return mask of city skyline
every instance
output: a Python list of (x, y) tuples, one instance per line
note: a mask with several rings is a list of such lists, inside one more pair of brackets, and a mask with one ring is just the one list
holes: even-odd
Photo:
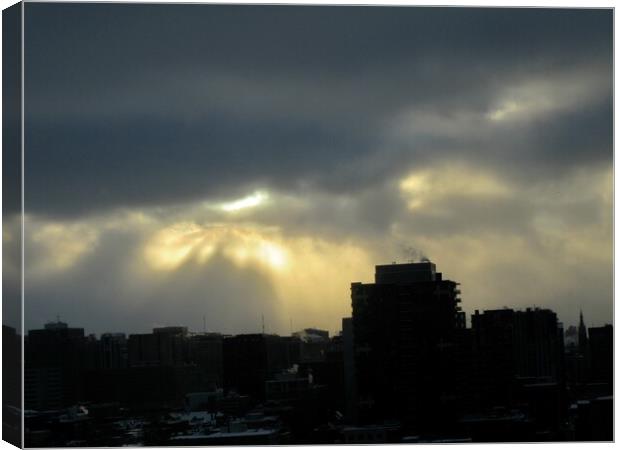
[[(146, 333), (158, 328), (176, 327), (186, 328), (190, 334), (212, 333), (232, 336), (246, 334), (268, 334), (288, 336), (310, 329), (319, 329), (313, 326), (294, 327), (292, 318), (290, 318), (288, 331), (279, 331), (270, 330), (268, 319), (262, 314), (255, 330), (246, 330), (239, 332), (232, 330), (224, 332), (215, 328), (207, 328), (207, 317), (203, 315), (203, 328), (189, 328), (183, 323), (161, 322), (151, 324), (150, 328), (135, 330), (131, 330), (109, 329), (106, 331), (95, 333), (88, 330), (78, 324), (72, 324), (63, 321), (63, 317), (58, 314), (54, 320), (50, 320), (42, 324), (37, 328), (32, 328), (25, 331), (27, 332), (56, 324), (60, 324), (74, 328), (84, 328), (86, 335), (94, 335), (101, 336), (107, 334), (115, 334), (119, 333), (128, 335), (142, 333)], [(565, 332), (570, 328), (574, 328), (580, 324), (587, 323), (589, 327), (601, 326), (613, 323), (613, 320), (600, 324), (591, 323), (587, 318), (584, 319), (583, 309), (580, 309), (578, 319), (573, 322), (566, 323), (559, 321)], [(466, 303), (459, 306), (464, 313), (463, 319), (465, 327), (471, 327), (474, 313), (478, 313), (478, 310), (473, 311), (469, 315)], [(392, 262), (391, 264), (379, 265), (374, 266), (376, 271), (379, 267), (388, 267), (392, 265), (395, 267), (405, 264), (414, 263), (418, 264), (427, 262), (433, 264), (429, 259), (424, 258), (419, 262), (411, 260), (406, 263), (402, 263)], [(541, 310), (550, 310), (544, 305), (526, 305), (520, 311)], [(515, 305), (504, 305), (500, 308), (491, 308), (482, 311), (513, 310)], [(325, 330), (334, 335), (342, 333), (342, 328), (331, 330)], [(359, 282), (352, 282), (351, 285), (361, 283)], [(458, 282), (460, 292), (460, 288), (461, 282)]]
[[(233, 331), (225, 333), (215, 328), (208, 328), (206, 325), (206, 315), (203, 319), (203, 328), (191, 328), (182, 323), (163, 322), (151, 324), (151, 328), (136, 330), (124, 330), (111, 328), (106, 331), (94, 333), (78, 324), (66, 322), (61, 315), (57, 315), (53, 320), (49, 320), (41, 324), (37, 327), (26, 330), (26, 334), (30, 331), (44, 329), (49, 326), (53, 327), (56, 324), (73, 328), (84, 328), (85, 335), (89, 336), (91, 335), (100, 337), (104, 335), (108, 335), (123, 334), (128, 336), (132, 334), (141, 334), (151, 332), (156, 329), (171, 328), (185, 328), (189, 334), (217, 334), (231, 336), (247, 334), (264, 334), (288, 336), (289, 335), (294, 336), (299, 333), (308, 330), (319, 330), (319, 328), (313, 326), (293, 327), (292, 317), (289, 323), (289, 330), (282, 332), (273, 331), (268, 329), (268, 320), (262, 314), (259, 320), (256, 330), (237, 332)], [(581, 323), (587, 323), (587, 327), (598, 327), (611, 324), (614, 320), (601, 324), (595, 324), (591, 323), (584, 317), (583, 310), (580, 310), (578, 319), (573, 322), (567, 323), (559, 322), (565, 332), (570, 328), (575, 328)], [(465, 314), (464, 318), (466, 327), (471, 327), (472, 318), (477, 310), (468, 315), (466, 304), (461, 304), (461, 308)], [(516, 311), (544, 310), (550, 310), (544, 305), (530, 305)], [(514, 310), (514, 305), (505, 305), (500, 308), (490, 309), (486, 309), (482, 311)], [(341, 326), (339, 329), (331, 330), (325, 330), (333, 336), (343, 332)], [(415, 261), (410, 261), (406, 263), (401, 263), (393, 262), (394, 265), (399, 265), (411, 263)], [(432, 261), (425, 259), (420, 262), (428, 261), (432, 263)], [(375, 267), (383, 267), (388, 265), (379, 265)], [(459, 281), (458, 286), (462, 285)], [(356, 284), (361, 282), (353, 282)]]
[[(376, 266), (374, 283), (351, 282), (352, 315), (342, 318), (342, 332), (331, 336), (327, 330), (305, 329), (287, 336), (263, 333), (225, 335), (218, 333), (191, 333), (186, 326), (157, 327), (148, 333), (88, 336), (83, 329), (59, 321), (46, 324), (44, 329), (30, 330), (25, 338), (24, 408), (28, 410), (25, 440), (28, 446), (176, 445), (243, 444), (295, 444), (580, 441), (613, 440), (613, 325), (586, 328), (582, 314), (578, 330), (573, 326), (564, 332), (555, 312), (549, 309), (508, 309), (476, 311), (468, 327), (462, 309), (460, 283), (446, 278), (431, 261)], [(3, 338), (10, 342), (5, 351), (20, 348), (14, 330), (3, 327)]]
[[(183, 324), (195, 330), (207, 329), (226, 333), (259, 332), (263, 315), (268, 329), (279, 334), (312, 326), (337, 332), (341, 318), (351, 315), (350, 282), (370, 282), (374, 265), (427, 257), (439, 264), (448, 278), (461, 282), (464, 311), (537, 306), (552, 309), (566, 326), (576, 324), (582, 308), (591, 327), (613, 322), (612, 265), (612, 17), (611, 10), (174, 5), (68, 4), (34, 3), (25, 5), (25, 282), (25, 330), (37, 328), (56, 317), (96, 333), (127, 330), (145, 332), (156, 326)], [(19, 237), (19, 213), (9, 209), (2, 238), (8, 243)], [(20, 271), (5, 258), (4, 277), (16, 281)], [(7, 311), (7, 325), (17, 321), (17, 311)]]

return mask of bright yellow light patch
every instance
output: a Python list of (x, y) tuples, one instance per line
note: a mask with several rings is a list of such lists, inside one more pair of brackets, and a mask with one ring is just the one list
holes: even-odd
[(268, 268), (282, 270), (288, 263), (287, 253), (283, 245), (278, 242), (280, 239), (271, 232), (238, 227), (231, 227), (226, 234), (220, 245), (223, 254), (230, 259), (237, 265), (244, 266), (248, 264), (257, 263)]
[(282, 248), (275, 244), (264, 242), (259, 246), (258, 253), (261, 259), (267, 263), (274, 268), (279, 269), (283, 268), (286, 264), (286, 256), (284, 251)]
[(209, 261), (215, 254), (219, 253), (239, 266), (255, 263), (273, 269), (281, 270), (288, 264), (287, 252), (275, 236), (269, 236), (269, 232), (262, 232), (243, 227), (231, 225), (227, 226), (213, 225), (204, 227), (190, 223), (180, 223), (164, 229), (156, 233), (147, 243), (144, 249), (145, 259), (154, 270), (172, 271), (178, 268), (187, 261), (193, 261), (203, 264)]
[(38, 259), (34, 265), (33, 271), (49, 272), (62, 271), (74, 266), (81, 257), (94, 249), (98, 242), (99, 234), (97, 230), (88, 226), (79, 224), (73, 225), (69, 225), (61, 223), (52, 223), (37, 227), (32, 227), (31, 242), (39, 247)]
[(268, 194), (261, 191), (257, 191), (252, 194), (248, 196), (238, 200), (226, 203), (223, 203), (220, 207), (223, 211), (230, 212), (235, 212), (246, 209), (256, 207), (264, 203), (268, 198)]
[(300, 236), (287, 236), (278, 228), (236, 223), (217, 223), (201, 225), (193, 223), (179, 223), (156, 232), (146, 243), (142, 255), (149, 270), (171, 272), (183, 270), (186, 266), (207, 264), (215, 257), (226, 259), (239, 268), (258, 270), (271, 284), (274, 290), (274, 301), (280, 302), (277, 317), (270, 317), (271, 322), (287, 328), (291, 318), (304, 326), (323, 324), (327, 327), (326, 317), (330, 317), (329, 328), (335, 329), (340, 326), (340, 318), (350, 314), (350, 297), (349, 286), (351, 281), (371, 279), (373, 260), (365, 250), (350, 242), (330, 242), (315, 238)]
[[(171, 270), (175, 269), (185, 262), (190, 256), (194, 249), (197, 249), (205, 237), (200, 227), (191, 223), (180, 223), (164, 229), (160, 231), (150, 240), (145, 249), (145, 256), (151, 267), (157, 270)], [(198, 258), (204, 261), (210, 257), (208, 246), (202, 248), (198, 254)]]
[(409, 209), (415, 210), (436, 201), (441, 198), (452, 197), (497, 197), (511, 195), (511, 190), (508, 185), (503, 182), (492, 174), (466, 167), (453, 165), (448, 167), (442, 167), (417, 171), (402, 179), (399, 186), (401, 191), (407, 200)]

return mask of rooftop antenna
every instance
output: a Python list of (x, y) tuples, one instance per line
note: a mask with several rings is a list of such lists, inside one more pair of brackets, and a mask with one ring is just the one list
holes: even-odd
[(292, 336), (293, 333), (293, 328), (292, 317), (290, 317), (290, 330)]
[(206, 331), (206, 315), (203, 315), (203, 330), (206, 334), (207, 329)]
[(262, 321), (262, 334), (265, 334), (265, 327), (264, 314), (261, 315)]
[(59, 314), (56, 315), (57, 323), (61, 322), (60, 321), (60, 317)]

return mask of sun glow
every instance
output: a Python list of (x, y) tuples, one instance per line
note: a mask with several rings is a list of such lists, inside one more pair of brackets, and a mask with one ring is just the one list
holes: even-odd
[(449, 167), (443, 167), (418, 171), (413, 173), (401, 180), (399, 185), (401, 193), (406, 198), (409, 210), (415, 210), (437, 201), (438, 198), (455, 197), (487, 198), (512, 196), (511, 187), (493, 174), (478, 170), (453, 165)]
[[(148, 243), (145, 249), (145, 256), (152, 268), (159, 270), (172, 270), (178, 267), (186, 261), (194, 250), (199, 247), (204, 238), (200, 228), (196, 225), (191, 223), (180, 223), (164, 229), (155, 234)], [(204, 260), (208, 253), (203, 250), (199, 254), (198, 258)]]
[(258, 253), (263, 260), (273, 267), (278, 269), (282, 269), (286, 265), (287, 259), (284, 250), (280, 247), (274, 244), (270, 243), (263, 243), (259, 246)]
[(49, 223), (40, 227), (32, 226), (31, 243), (39, 246), (39, 251), (33, 271), (52, 272), (66, 270), (74, 266), (80, 258), (89, 253), (96, 247), (99, 239), (99, 232), (95, 229), (86, 225), (78, 224)]
[(287, 250), (279, 238), (268, 231), (259, 231), (245, 227), (216, 225), (202, 226), (191, 223), (181, 223), (166, 228), (156, 233), (147, 243), (144, 249), (144, 255), (149, 266), (155, 270), (170, 271), (177, 269), (187, 261), (194, 261), (200, 264), (205, 264), (218, 253), (240, 267), (257, 263), (270, 269), (283, 270), (287, 265), (289, 259)]
[(267, 193), (260, 191), (256, 191), (250, 195), (238, 200), (221, 204), (220, 209), (226, 212), (235, 212), (246, 209), (256, 207), (266, 202), (269, 197)]

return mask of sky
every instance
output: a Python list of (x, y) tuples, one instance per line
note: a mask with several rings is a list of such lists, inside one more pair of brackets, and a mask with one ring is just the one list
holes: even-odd
[[(342, 318), (351, 315), (350, 282), (373, 282), (374, 265), (430, 258), (447, 278), (461, 283), (463, 309), (470, 315), (476, 309), (541, 307), (554, 309), (565, 326), (577, 323), (580, 308), (589, 327), (612, 322), (612, 182), (613, 178), (612, 77), (612, 10), (274, 6), (67, 4), (28, 3), (25, 18), (25, 329), (38, 328), (57, 317), (92, 334), (110, 331), (145, 332), (158, 325), (179, 325), (228, 333), (259, 332), (264, 316), (266, 331), (284, 334), (309, 326), (339, 331)], [(8, 219), (3, 236), (6, 243), (18, 237), (18, 215)], [(5, 276), (18, 273), (5, 263)]]

